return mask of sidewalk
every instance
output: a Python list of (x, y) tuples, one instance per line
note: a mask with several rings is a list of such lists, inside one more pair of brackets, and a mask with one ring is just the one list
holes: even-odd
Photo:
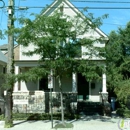
[[(119, 123), (120, 118), (113, 118), (101, 116), (85, 116), (81, 117), (81, 118), (82, 119), (70, 121), (74, 126), (73, 128), (67, 128), (69, 129), (63, 128), (61, 129), (61, 128), (57, 130), (109, 130), (115, 129), (113, 130), (119, 130), (118, 125), (118, 121)], [(51, 121), (46, 120), (44, 121), (14, 121), (14, 127), (10, 128), (3, 128), (4, 124), (0, 123), (0, 130), (49, 130), (53, 129), (51, 127)], [(53, 126), (54, 126), (60, 121), (53, 121)]]

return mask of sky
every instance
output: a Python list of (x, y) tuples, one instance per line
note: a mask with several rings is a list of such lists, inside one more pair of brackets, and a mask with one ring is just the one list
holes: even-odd
[[(95, 18), (100, 17), (105, 14), (108, 14), (108, 18), (104, 20), (103, 19), (103, 24), (100, 28), (105, 34), (109, 35), (109, 33), (113, 30), (118, 30), (119, 27), (125, 28), (126, 24), (130, 21), (130, 1), (128, 0), (70, 0), (74, 6), (80, 9), (81, 8), (89, 7), (88, 8), (88, 13), (93, 13), (93, 14)], [(31, 13), (40, 13), (44, 6), (45, 8), (47, 4), (48, 5), (49, 5), (55, 0), (14, 0), (15, 2), (15, 17), (17, 17), (17, 18), (22, 16), (29, 17)], [(5, 6), (4, 8), (0, 8), (0, 30), (5, 30), (7, 29), (8, 15), (7, 9), (9, 0), (3, 0), (5, 4)], [(0, 40), (0, 45), (7, 44), (8, 42), (8, 38), (7, 40), (6, 36), (4, 40)], [(28, 7), (28, 9), (26, 10), (19, 10), (18, 7)], [(20, 26), (19, 25), (16, 21), (15, 26), (16, 27)], [(0, 7), (4, 5), (2, 3), (0, 0)], [(122, 3), (123, 2), (125, 3)], [(104, 9), (101, 9), (102, 8)], [(126, 8), (128, 9), (125, 9)]]

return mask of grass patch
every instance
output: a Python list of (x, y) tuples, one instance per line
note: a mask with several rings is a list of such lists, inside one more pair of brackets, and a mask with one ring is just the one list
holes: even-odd
[[(47, 113), (13, 113), (12, 117), (13, 115), (13, 120), (51, 120), (51, 114)], [(77, 119), (80, 117), (77, 115), (65, 114), (65, 120), (70, 120)], [(54, 113), (53, 116), (53, 120), (61, 120), (61, 113)], [(4, 115), (0, 115), (0, 120), (5, 120)]]
[(61, 128), (73, 128), (74, 127), (73, 124), (69, 123), (58, 123), (60, 124), (56, 124), (54, 128), (56, 129)]
[[(13, 120), (51, 120), (51, 114), (49, 113), (13, 113)], [(76, 118), (79, 116), (75, 115), (73, 116), (69, 114), (65, 114), (65, 118), (66, 120), (70, 120), (71, 118), (71, 120)], [(61, 120), (61, 113), (54, 113), (53, 115), (53, 119), (56, 120)]]

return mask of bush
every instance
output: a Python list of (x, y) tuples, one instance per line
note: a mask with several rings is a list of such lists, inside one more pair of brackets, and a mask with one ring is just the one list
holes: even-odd
[[(51, 114), (47, 113), (13, 113), (13, 120), (51, 120)], [(65, 113), (65, 118), (66, 120), (78, 118), (78, 115), (66, 114)], [(53, 119), (56, 120), (61, 120), (61, 113), (54, 113), (53, 115)], [(0, 115), (0, 120), (4, 120), (4, 115)]]
[(116, 112), (119, 116), (123, 116), (124, 114), (124, 109), (122, 108), (118, 108)]
[(0, 115), (0, 121), (3, 120), (4, 120), (4, 115), (2, 115), (4, 114)]
[(119, 116), (126, 118), (130, 118), (130, 110), (128, 109), (118, 108), (116, 112)]
[(29, 117), (33, 114), (30, 113), (13, 113), (13, 120), (27, 120), (28, 118)]
[(124, 117), (126, 118), (130, 118), (130, 110), (125, 110), (124, 113)]

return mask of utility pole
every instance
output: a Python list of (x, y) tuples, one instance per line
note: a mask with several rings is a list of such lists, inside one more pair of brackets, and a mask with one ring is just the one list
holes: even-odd
[(12, 108), (13, 104), (12, 100), (13, 84), (14, 86), (13, 82), (10, 82), (10, 78), (14, 72), (14, 63), (13, 65), (14, 59), (14, 35), (12, 31), (11, 31), (14, 27), (14, 0), (9, 0), (8, 3), (8, 32), (9, 30), (8, 37), (8, 56), (7, 71), (7, 76), (6, 83), (9, 84), (9, 88), (7, 85), (7, 89), (5, 95), (5, 120), (6, 118), (5, 123), (5, 127), (11, 127), (13, 126), (12, 115)]

